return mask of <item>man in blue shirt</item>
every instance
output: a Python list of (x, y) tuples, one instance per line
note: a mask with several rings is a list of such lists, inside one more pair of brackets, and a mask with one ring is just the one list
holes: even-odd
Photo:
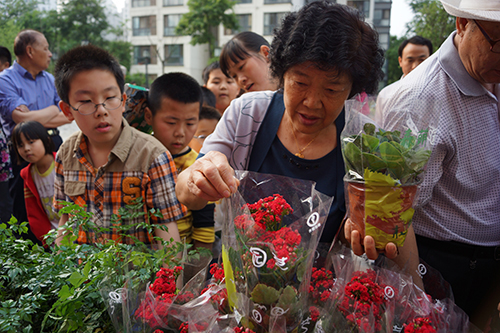
[[(45, 71), (49, 66), (52, 55), (47, 40), (43, 34), (34, 30), (23, 30), (16, 36), (14, 44), (14, 52), (17, 58), (13, 65), (0, 73), (0, 113), (2, 126), (9, 141), (13, 129), (16, 124), (25, 121), (32, 120), (40, 122), (47, 130), (57, 149), (63, 141), (56, 127), (69, 122), (57, 106), (60, 100), (54, 85), (54, 77)], [(20, 171), (26, 164), (18, 165), (15, 153), (11, 148), (10, 154), (12, 161), (13, 176), (9, 184), (9, 189), (13, 202), (13, 215), (20, 221), (27, 221), (26, 211), (24, 203), (24, 193), (23, 182), (20, 176)]]

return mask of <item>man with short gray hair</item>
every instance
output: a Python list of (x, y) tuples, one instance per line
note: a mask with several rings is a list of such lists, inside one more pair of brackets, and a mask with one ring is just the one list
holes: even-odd
[[(0, 109), (1, 123), (7, 138), (10, 138), (13, 129), (16, 124), (25, 121), (32, 120), (40, 122), (47, 130), (57, 148), (61, 145), (62, 140), (57, 129), (58, 126), (69, 123), (67, 119), (59, 109), (58, 104), (60, 100), (54, 85), (54, 77), (49, 73), (45, 71), (49, 66), (52, 57), (47, 40), (43, 34), (34, 30), (23, 30), (16, 36), (14, 44), (14, 52), (17, 60), (11, 66), (0, 73)], [(22, 179), (19, 172), (27, 163), (18, 165), (16, 155), (10, 146), (10, 153), (14, 178), (10, 180), (9, 189), (13, 202), (13, 214), (20, 221), (27, 221), (27, 217), (24, 202), (24, 188)]]

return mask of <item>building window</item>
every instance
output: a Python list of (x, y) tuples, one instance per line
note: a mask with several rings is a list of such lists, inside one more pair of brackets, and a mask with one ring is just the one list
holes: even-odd
[(252, 22), (252, 18), (251, 14), (243, 14), (241, 15), (237, 15), (236, 14), (239, 25), (239, 29), (234, 29), (236, 30), (230, 29), (225, 29), (225, 35), (232, 35), (245, 31), (251, 31)]
[(245, 4), (252, 3), (252, 0), (236, 0), (236, 3), (239, 4)]
[(184, 65), (183, 58), (183, 45), (181, 44), (174, 44), (170, 45), (165, 45), (165, 64), (168, 65), (176, 66), (180, 66)]
[(264, 4), (269, 4), (286, 3), (291, 3), (291, 0), (264, 0)]
[(156, 49), (155, 45), (147, 45), (145, 46), (134, 46), (134, 53), (133, 64), (138, 65), (143, 65), (147, 63), (150, 64), (157, 64)]
[(133, 17), (132, 20), (132, 28), (133, 36), (143, 36), (156, 35), (156, 16), (145, 16), (141, 17)]
[(152, 6), (156, 6), (156, 0), (132, 0), (132, 7), (143, 7)]
[(176, 34), (175, 30), (181, 18), (181, 14), (173, 14), (171, 15), (165, 15), (164, 18), (164, 36), (175, 36)]
[(183, 4), (183, 0), (163, 0), (163, 5), (164, 7), (171, 6), (182, 6)]
[(286, 16), (287, 12), (283, 12), (279, 13), (265, 13), (264, 16), (264, 35), (272, 35), (273, 33), (274, 28), (278, 27), (281, 23), (282, 19)]
[(370, 13), (370, 1), (368, 0), (348, 0), (347, 3), (348, 6), (355, 8), (358, 10), (362, 13), (363, 13), (364, 17), (368, 18)]
[(390, 26), (390, 9), (380, 9), (378, 10), (374, 10), (374, 15), (373, 22), (374, 26)]

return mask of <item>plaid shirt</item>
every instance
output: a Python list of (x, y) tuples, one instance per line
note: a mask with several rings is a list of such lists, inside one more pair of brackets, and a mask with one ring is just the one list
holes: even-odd
[[(92, 164), (88, 153), (86, 137), (80, 132), (70, 137), (60, 148), (56, 157), (56, 174), (54, 196), (54, 209), (57, 213), (63, 207), (59, 201), (66, 201), (74, 203), (80, 206), (87, 205), (87, 210), (93, 213), (92, 222), (101, 227), (111, 227), (112, 214), (118, 214), (119, 209), (131, 203), (134, 199), (141, 197), (145, 203), (143, 207), (145, 213), (152, 208), (159, 210), (163, 215), (163, 220), (153, 216), (149, 217), (153, 223), (158, 224), (173, 222), (185, 216), (187, 212), (187, 208), (179, 203), (175, 194), (175, 185), (177, 172), (171, 155), (158, 140), (147, 134), (134, 130), (124, 119), (122, 132), (105, 165), (96, 170)], [(78, 239), (78, 243), (93, 243), (101, 239), (119, 239), (126, 243), (134, 243), (130, 237), (120, 238), (115, 229), (111, 228), (106, 232), (102, 232), (98, 235), (92, 230), (85, 232), (81, 229)], [(151, 237), (144, 228), (130, 228), (128, 234), (145, 243), (151, 243)], [(134, 218), (122, 219), (122, 224), (130, 225), (145, 221), (145, 215)]]

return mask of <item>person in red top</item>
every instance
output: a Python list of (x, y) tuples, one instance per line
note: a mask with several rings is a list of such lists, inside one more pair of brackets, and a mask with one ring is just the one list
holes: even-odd
[(47, 131), (43, 125), (36, 121), (27, 121), (17, 124), (14, 128), (12, 134), (12, 142), (20, 164), (25, 161), (30, 164), (21, 170), (20, 174), (24, 181), (24, 194), (29, 224), (32, 231), (37, 238), (45, 245), (44, 236), (52, 229), (57, 229), (58, 225), (59, 217), (53, 210), (53, 202), (55, 171), (55, 154), (52, 149), (54, 145)]

